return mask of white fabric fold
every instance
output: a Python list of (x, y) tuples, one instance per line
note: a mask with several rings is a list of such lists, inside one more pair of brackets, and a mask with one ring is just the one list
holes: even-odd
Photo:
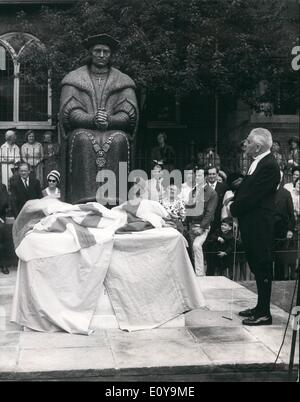
[[(163, 219), (167, 212), (158, 203), (149, 201), (130, 207), (127, 212), (119, 207), (109, 210), (97, 203), (73, 206), (54, 199), (29, 202), (19, 222), (26, 222), (26, 210), (33, 221), (33, 225), (28, 225), (29, 231), (18, 240), (17, 254), (20, 258), (11, 319), (19, 324), (37, 331), (66, 331), (70, 333), (89, 334), (91, 330), (90, 325), (100, 296), (103, 292), (104, 282), (121, 329), (129, 331), (156, 327), (187, 311), (205, 306), (204, 300), (196, 282), (196, 278), (187, 253), (183, 236), (176, 229), (162, 227)], [(116, 230), (124, 226), (133, 210), (140, 219), (151, 223), (156, 228), (138, 232), (116, 234)], [(40, 213), (38, 206), (43, 210), (43, 218), (36, 220)]]

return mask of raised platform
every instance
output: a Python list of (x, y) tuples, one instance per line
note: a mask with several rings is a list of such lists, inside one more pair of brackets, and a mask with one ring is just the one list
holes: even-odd
[[(23, 332), (18, 326), (9, 322), (15, 275), (15, 270), (9, 276), (0, 275), (0, 380), (65, 380), (114, 381), (243, 381), (286, 381), (291, 339), (291, 331), (289, 327), (285, 343), (276, 366), (274, 364), (282, 339), (288, 314), (276, 306), (272, 306), (273, 325), (264, 327), (245, 327), (241, 325), (241, 319), (236, 313), (242, 309), (253, 305), (256, 295), (242, 286), (223, 277), (204, 277), (198, 278), (199, 287), (204, 293), (207, 303), (207, 310), (196, 310), (185, 314), (185, 327), (182, 327), (182, 317), (178, 327), (161, 327), (157, 329), (130, 333), (111, 328), (99, 328), (90, 336), (72, 335), (65, 333), (51, 333)], [(300, 361), (297, 353), (295, 361)]]

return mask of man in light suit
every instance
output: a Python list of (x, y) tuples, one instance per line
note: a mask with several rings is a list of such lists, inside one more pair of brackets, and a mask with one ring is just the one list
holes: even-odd
[(15, 218), (19, 213), (22, 208), (27, 201), (33, 199), (38, 199), (42, 198), (42, 193), (40, 184), (39, 180), (38, 180), (30, 175), (30, 169), (28, 164), (22, 162), (19, 166), (19, 174), (11, 183), (11, 195), (12, 211)]
[(246, 140), (246, 152), (253, 160), (248, 172), (235, 194), (234, 200), (230, 207), (231, 215), (238, 218), (242, 241), (250, 268), (255, 275), (258, 297), (257, 304), (254, 308), (239, 312), (239, 316), (245, 317), (242, 324), (246, 325), (272, 325), (272, 317), (270, 311), (270, 303), (272, 280), (272, 251), (275, 203), (276, 190), (280, 180), (280, 171), (277, 163), (270, 151), (272, 144), (272, 136), (270, 132), (263, 128), (256, 128), (251, 131)]

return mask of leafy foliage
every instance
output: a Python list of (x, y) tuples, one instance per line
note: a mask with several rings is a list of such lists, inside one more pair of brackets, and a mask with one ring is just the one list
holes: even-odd
[(146, 87), (152, 90), (163, 89), (169, 92), (184, 95), (196, 92), (206, 94), (213, 93), (238, 95), (252, 105), (256, 104), (253, 91), (259, 80), (266, 79), (275, 87), (279, 81), (291, 80), (290, 54), (291, 44), (297, 40), (297, 26), (296, 21), (288, 23), (291, 29), (286, 29), (287, 23), (284, 19), (285, 12), (283, 0), (112, 0), (90, 1), (78, 1), (71, 9), (61, 10), (42, 8), (40, 17), (42, 21), (41, 25), (31, 25), (25, 15), (21, 13), (18, 18), (24, 32), (29, 32), (40, 38), (47, 50), (37, 57), (37, 52), (26, 52), (27, 62), (34, 65), (33, 74), (27, 78), (39, 86), (42, 81), (41, 74), (36, 74), (37, 70), (45, 71), (44, 66), (50, 68), (54, 98), (58, 98), (60, 90), (60, 81), (66, 73), (83, 64), (88, 52), (82, 47), (82, 39), (90, 35), (106, 32), (121, 40), (121, 48), (115, 56), (115, 65), (132, 77), (139, 87)]

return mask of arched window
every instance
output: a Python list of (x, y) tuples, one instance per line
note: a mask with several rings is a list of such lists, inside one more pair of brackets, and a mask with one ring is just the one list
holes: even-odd
[(51, 101), (51, 91), (47, 68), (43, 71), (36, 72), (45, 79), (43, 85), (35, 85), (27, 79), (30, 74), (34, 73), (34, 67), (30, 61), (26, 61), (26, 57), (23, 57), (31, 47), (35, 47), (36, 51), (43, 51), (44, 47), (42, 43), (32, 35), (14, 32), (0, 36), (0, 128), (7, 128), (14, 126), (20, 129), (34, 128), (41, 129), (45, 129), (50, 128), (52, 124), (51, 117), (52, 108)]
[(13, 59), (10, 53), (6, 48), (2, 46), (0, 41), (0, 121), (13, 121), (13, 116), (14, 94), (14, 64)]

